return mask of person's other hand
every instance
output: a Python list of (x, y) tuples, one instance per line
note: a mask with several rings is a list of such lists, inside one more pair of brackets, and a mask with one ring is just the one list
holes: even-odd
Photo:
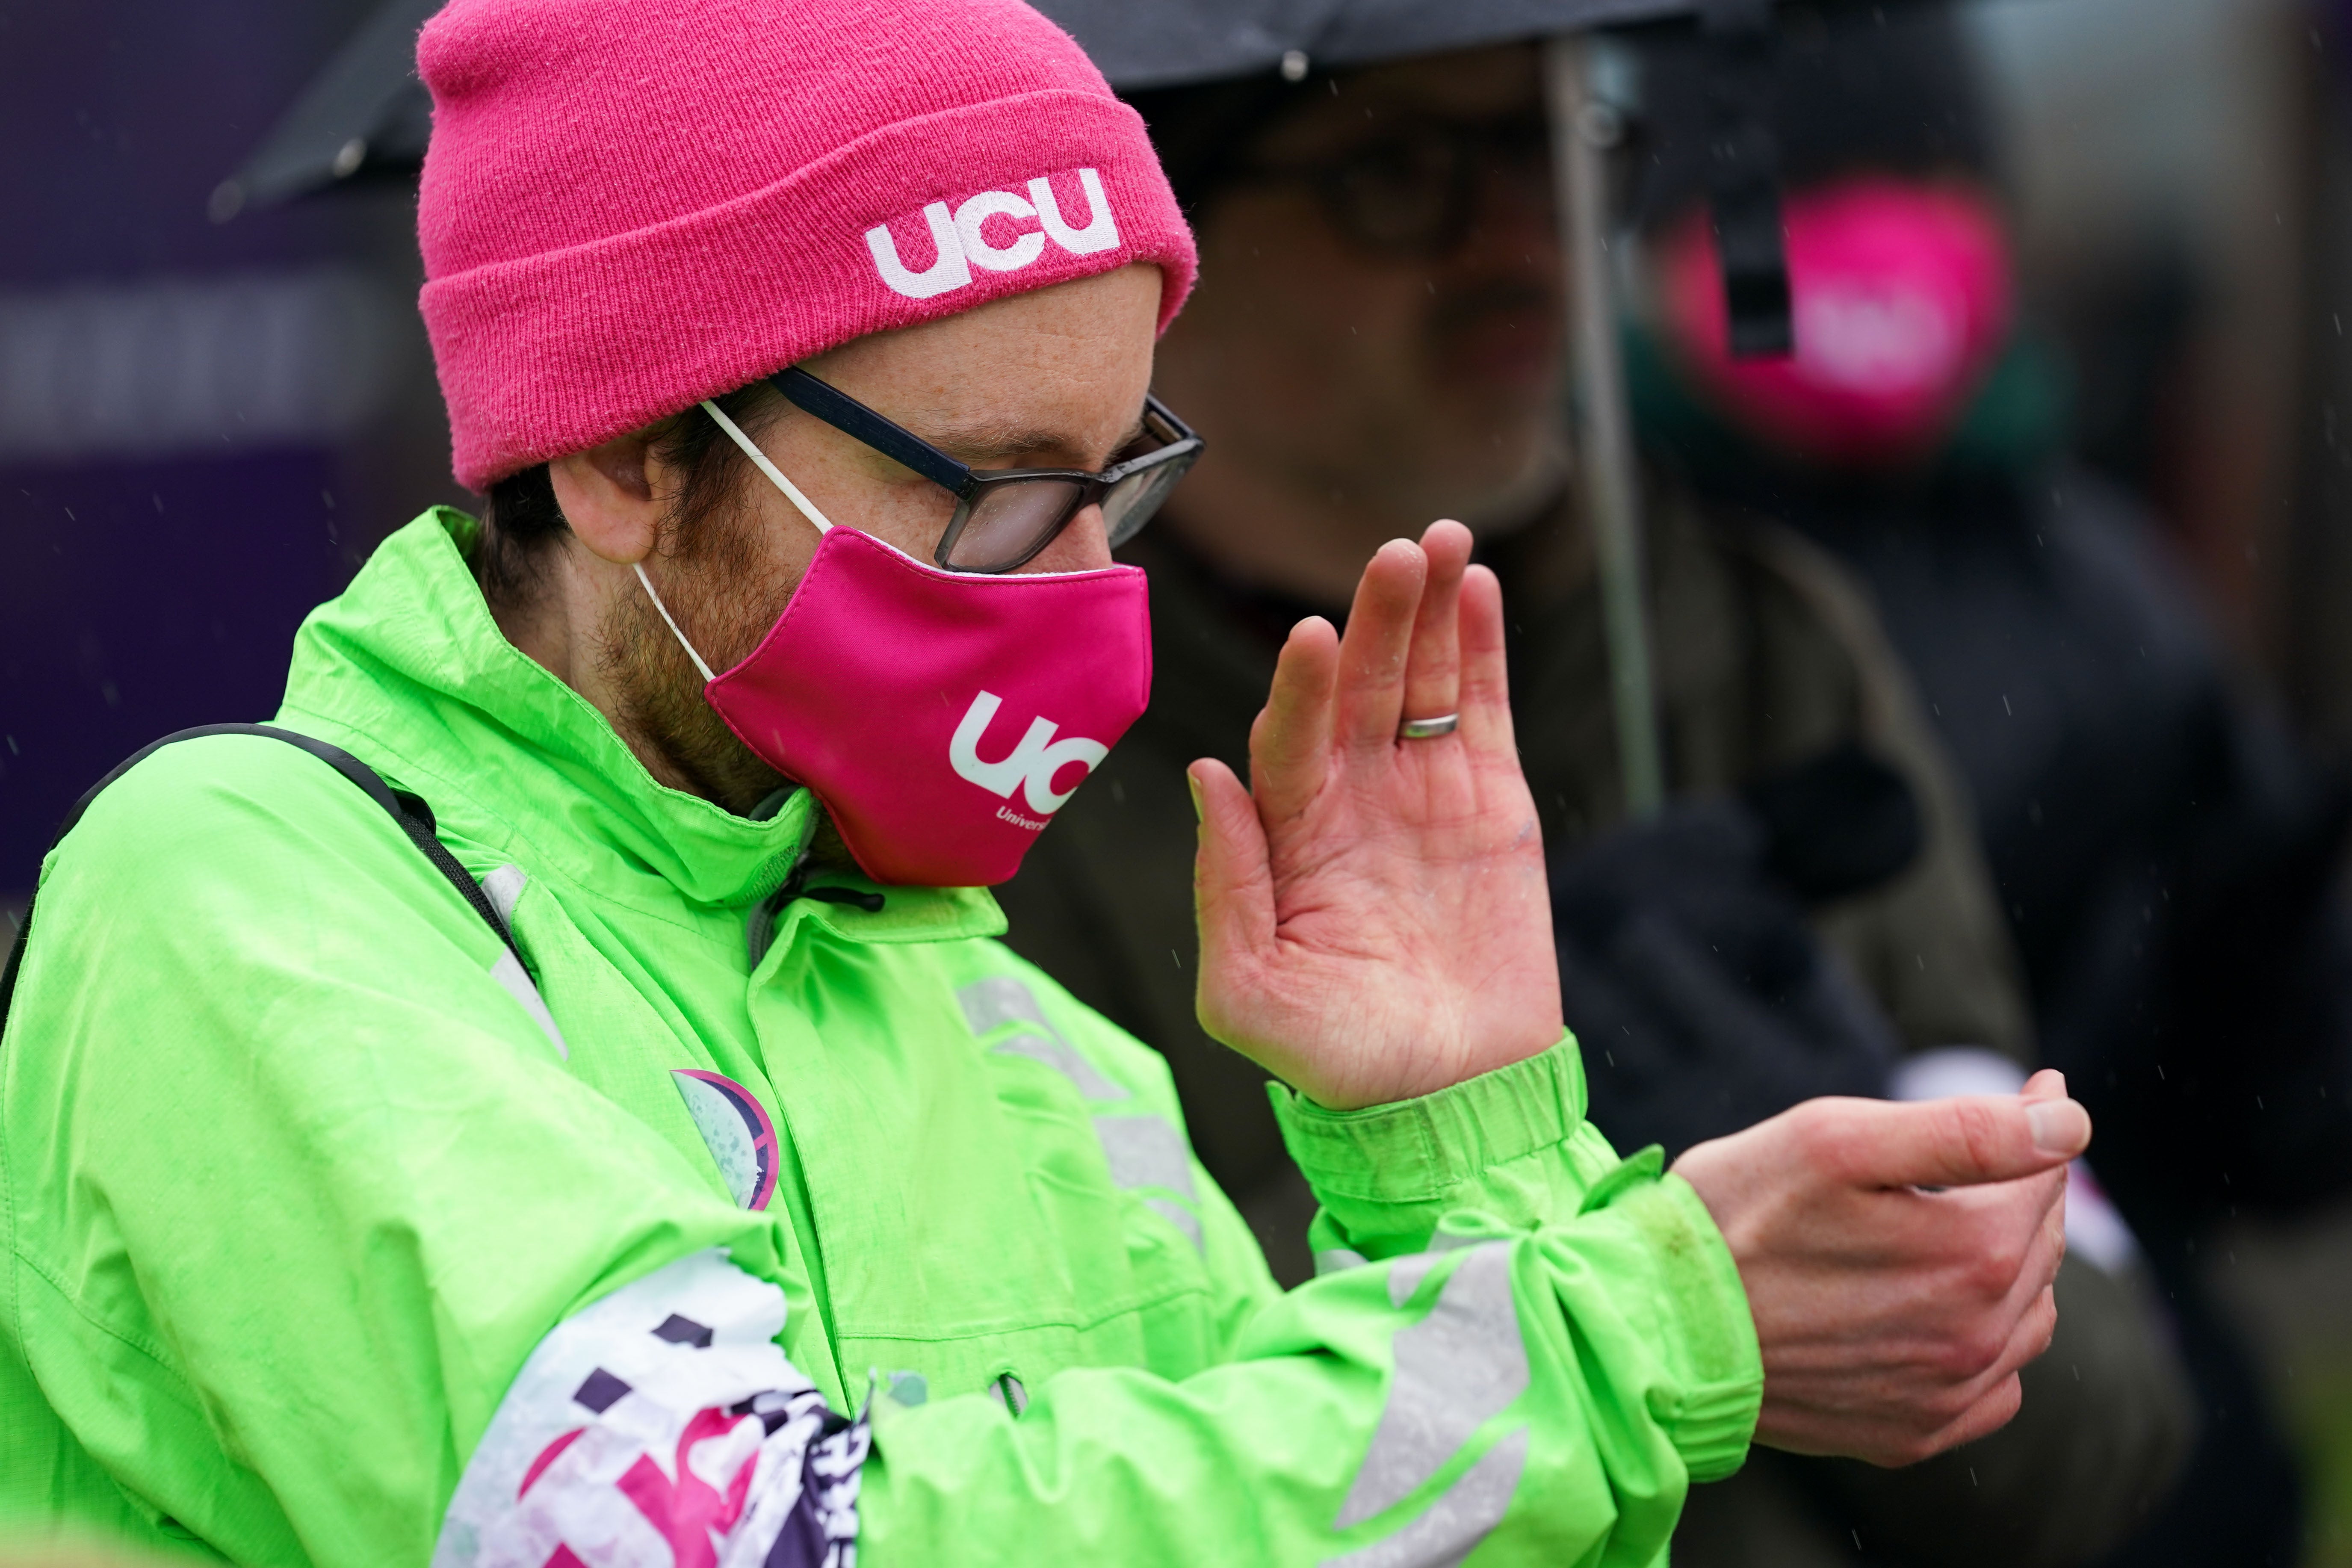
[[(1362, 574), (1344, 638), (1319, 616), (1298, 624), (1282, 651), (1267, 704), (1252, 729), (1250, 787), (1220, 763), (1203, 759), (1189, 769), (1202, 816), (1195, 891), (1202, 949), (1197, 1001), (1203, 1027), (1328, 1109), (1344, 1110), (1417, 1097), (1545, 1050), (1563, 1031), (1539, 829), (1515, 748), (1507, 700), (1500, 588), (1491, 571), (1468, 565), (1471, 533), (1458, 522), (1437, 522), (1417, 545), (1400, 540), (1382, 547)], [(1459, 712), (1459, 729), (1436, 739), (1400, 740), (1400, 721)]]
[(2065, 1166), (2090, 1143), (2090, 1120), (2055, 1071), (2042, 1071), (2018, 1097), (1969, 1097), (1903, 1104), (1842, 1099), (1813, 1100), (1742, 1132), (1693, 1147), (1673, 1168), (1696, 1189), (1724, 1235), (1742, 1276), (1761, 1348), (1766, 1386), (1756, 1441), (1799, 1453), (1844, 1455), (1890, 1466), (1912, 1463), (1999, 1429), (2020, 1406), (2019, 1369), (2046, 1349), (2056, 1320), (2052, 1283), (2063, 1252)]
[(1759, 816), (1735, 798), (1679, 803), (1646, 821), (1622, 826), (1569, 853), (1550, 856), (1553, 918), (1565, 1013), (1580, 1047), (1588, 1093), (1587, 1118), (1621, 1151), (1659, 1142), (1670, 1161), (1698, 1143), (1741, 1131), (1806, 1100), (1825, 1096), (1886, 1097), (1898, 1044), (1880, 1008), (1810, 926), (1805, 907), (1770, 866), (1771, 835)]

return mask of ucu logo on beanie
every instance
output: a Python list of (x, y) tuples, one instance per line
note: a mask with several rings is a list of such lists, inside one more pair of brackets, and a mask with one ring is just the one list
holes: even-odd
[[(1028, 180), (1026, 196), (1002, 190), (982, 191), (951, 209), (945, 201), (932, 201), (922, 209), (933, 249), (933, 260), (920, 272), (907, 267), (889, 225), (878, 225), (866, 231), (865, 238), (881, 279), (892, 290), (912, 300), (930, 299), (971, 285), (974, 268), (992, 272), (1014, 272), (1034, 264), (1043, 255), (1048, 239), (1070, 255), (1084, 256), (1116, 249), (1122, 241), (1098, 172), (1089, 166), (1073, 172), (1087, 205), (1083, 225), (1069, 222), (1050, 175)], [(991, 219), (998, 220), (995, 240), (990, 235)]]

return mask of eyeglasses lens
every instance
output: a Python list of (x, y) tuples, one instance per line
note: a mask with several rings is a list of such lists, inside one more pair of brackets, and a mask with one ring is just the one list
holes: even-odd
[(971, 502), (970, 513), (950, 551), (946, 564), (953, 569), (972, 572), (1005, 571), (1021, 563), (1047, 542), (1076, 507), (1083, 493), (1082, 486), (1065, 480), (1039, 480), (992, 485), (982, 488)]
[(1191, 467), (1190, 460), (1172, 460), (1153, 465), (1124, 479), (1110, 489), (1102, 501), (1109, 546), (1115, 550), (1134, 537), (1148, 522)]

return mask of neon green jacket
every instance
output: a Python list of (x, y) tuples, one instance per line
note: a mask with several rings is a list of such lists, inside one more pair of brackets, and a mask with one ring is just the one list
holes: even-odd
[(46, 864), (31, 947), (0, 1053), (0, 1515), (22, 1530), (61, 1519), (253, 1564), (1113, 1563), (1660, 1563), (1687, 1486), (1738, 1466), (1758, 1412), (1761, 1370), (1736, 1268), (1694, 1193), (1649, 1156), (1622, 1163), (1587, 1125), (1573, 1044), (1421, 1100), (1340, 1115), (1277, 1093), (1290, 1147), (1320, 1197), (1321, 1279), (1281, 1294), (1234, 1212), (1191, 1157), (1162, 1064), (994, 941), (1003, 921), (984, 891), (895, 889), (783, 898), (814, 827), (804, 792), (757, 821), (656, 785), (594, 710), (500, 637), (466, 567), (472, 521), (443, 510), (405, 527), (300, 631), (280, 724), (343, 746), (436, 808), (442, 837), (505, 912), (529, 971), (366, 796), (314, 758), (269, 739), (221, 735), (164, 748), (107, 790)]

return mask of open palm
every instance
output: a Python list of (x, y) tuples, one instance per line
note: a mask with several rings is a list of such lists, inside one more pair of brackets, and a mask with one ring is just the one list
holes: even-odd
[[(1198, 1008), (1203, 1027), (1326, 1107), (1345, 1110), (1422, 1095), (1546, 1049), (1563, 1030), (1539, 828), (1512, 739), (1499, 584), (1489, 570), (1467, 565), (1472, 537), (1459, 522), (1437, 522), (1418, 544), (1392, 541), (1366, 567), (1343, 638), (1320, 616), (1299, 623), (1282, 651), (1267, 704), (1253, 727), (1248, 789), (1221, 763), (1203, 759), (1190, 769), (1202, 814), (1195, 891), (1202, 945)], [(1435, 739), (1400, 739), (1401, 721), (1459, 712), (1459, 729)]]

